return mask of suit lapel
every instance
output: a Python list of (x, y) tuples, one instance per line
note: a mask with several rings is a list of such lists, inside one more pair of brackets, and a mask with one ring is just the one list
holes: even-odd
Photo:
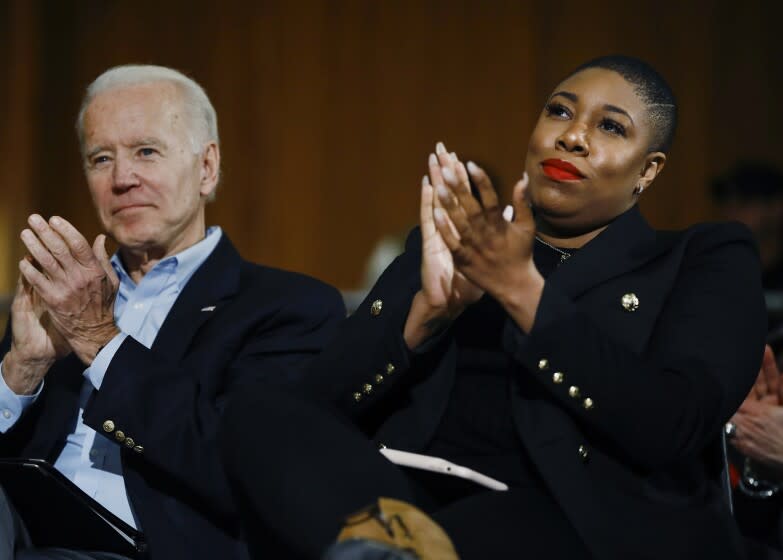
[(602, 232), (582, 248), (565, 263), (554, 271), (547, 279), (571, 297), (577, 297), (589, 289), (609, 279), (623, 274), (640, 266), (667, 249), (667, 244), (659, 242), (655, 231), (645, 222), (636, 205), (616, 219)]
[(236, 294), (239, 288), (239, 279), (241, 258), (224, 232), (221, 239), (210, 255), (192, 276), (172, 307), (160, 329), (153, 345), (153, 349), (160, 349), (173, 359), (178, 360), (183, 356), (199, 328), (213, 316), (227, 300)]

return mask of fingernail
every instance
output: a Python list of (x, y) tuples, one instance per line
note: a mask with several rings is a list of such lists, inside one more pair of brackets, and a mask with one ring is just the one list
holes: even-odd
[(466, 166), (468, 171), (471, 175), (478, 173), (479, 169), (479, 168), (474, 162), (470, 161), (468, 161)]
[(459, 160), (458, 159), (456, 152), (451, 152), (449, 155), (454, 163), (458, 163)]
[(45, 224), (45, 222), (41, 216), (37, 214), (34, 214), (29, 217), (28, 222), (32, 225), (37, 225), (39, 226)]
[(425, 174), (422, 178), (421, 184), (423, 185), (421, 186), (428, 186), (430, 185), (430, 181), (428, 175)]
[(511, 205), (507, 205), (504, 209), (502, 213), (502, 216), (505, 221), (510, 222), (513, 220), (514, 213), (514, 209)]
[(523, 179), (524, 181), (528, 181), (529, 180), (528, 173), (525, 171), (523, 174)]
[(447, 153), (444, 145), (443, 142), (438, 141), (436, 145), (436, 153), (440, 155)]
[(450, 183), (456, 183), (456, 177), (450, 168), (444, 167), (442, 167), (441, 170), (442, 175), (444, 179), (445, 180)]
[(443, 209), (439, 208), (434, 208), (433, 212), (433, 216), (436, 221), (441, 222), (445, 221), (445, 212)]
[(58, 216), (54, 216), (50, 218), (49, 222), (50, 224), (55, 226), (59, 226), (61, 222), (61, 220)]
[(435, 154), (430, 154), (428, 159), (428, 163), (430, 166), (434, 166), (437, 165), (437, 158)]
[(450, 192), (449, 191), (443, 184), (439, 184), (436, 188), (438, 196), (442, 199), (446, 199), (447, 201), (450, 196)]

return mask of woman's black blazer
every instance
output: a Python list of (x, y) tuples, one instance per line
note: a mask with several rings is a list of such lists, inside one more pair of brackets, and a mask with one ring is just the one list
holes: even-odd
[[(746, 396), (759, 370), (764, 346), (766, 319), (757, 252), (749, 231), (739, 224), (701, 224), (680, 232), (654, 231), (633, 207), (548, 277), (532, 331), (526, 336), (509, 317), (504, 328), (502, 347), (515, 360), (513, 415), (521, 441), (555, 498), (597, 559), (739, 558), (742, 554), (735, 526), (726, 507), (720, 477), (723, 465), (718, 439), (723, 425)], [(414, 451), (423, 449), (434, 433), (446, 404), (454, 378), (456, 347), (448, 331), (415, 355), (407, 350), (401, 334), (413, 296), (420, 287), (420, 233), (414, 229), (404, 253), (394, 261), (314, 365), (322, 374), (312, 377), (321, 396), (326, 395), (365, 429), (380, 445)]]

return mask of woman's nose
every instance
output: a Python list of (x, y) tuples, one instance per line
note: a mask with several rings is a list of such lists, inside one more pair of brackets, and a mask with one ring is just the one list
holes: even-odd
[(567, 152), (586, 156), (589, 152), (589, 146), (587, 136), (587, 127), (580, 123), (574, 122), (556, 139), (556, 147)]

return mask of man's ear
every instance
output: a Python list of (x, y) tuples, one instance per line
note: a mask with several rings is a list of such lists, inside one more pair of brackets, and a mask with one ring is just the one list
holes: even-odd
[(640, 192), (650, 187), (655, 179), (662, 171), (665, 165), (666, 159), (666, 154), (662, 152), (652, 152), (646, 155), (644, 166), (637, 184), (637, 188)]
[(220, 153), (218, 145), (214, 142), (211, 142), (205, 146), (200, 159), (200, 192), (202, 196), (209, 197), (215, 190), (219, 181), (220, 165)]

